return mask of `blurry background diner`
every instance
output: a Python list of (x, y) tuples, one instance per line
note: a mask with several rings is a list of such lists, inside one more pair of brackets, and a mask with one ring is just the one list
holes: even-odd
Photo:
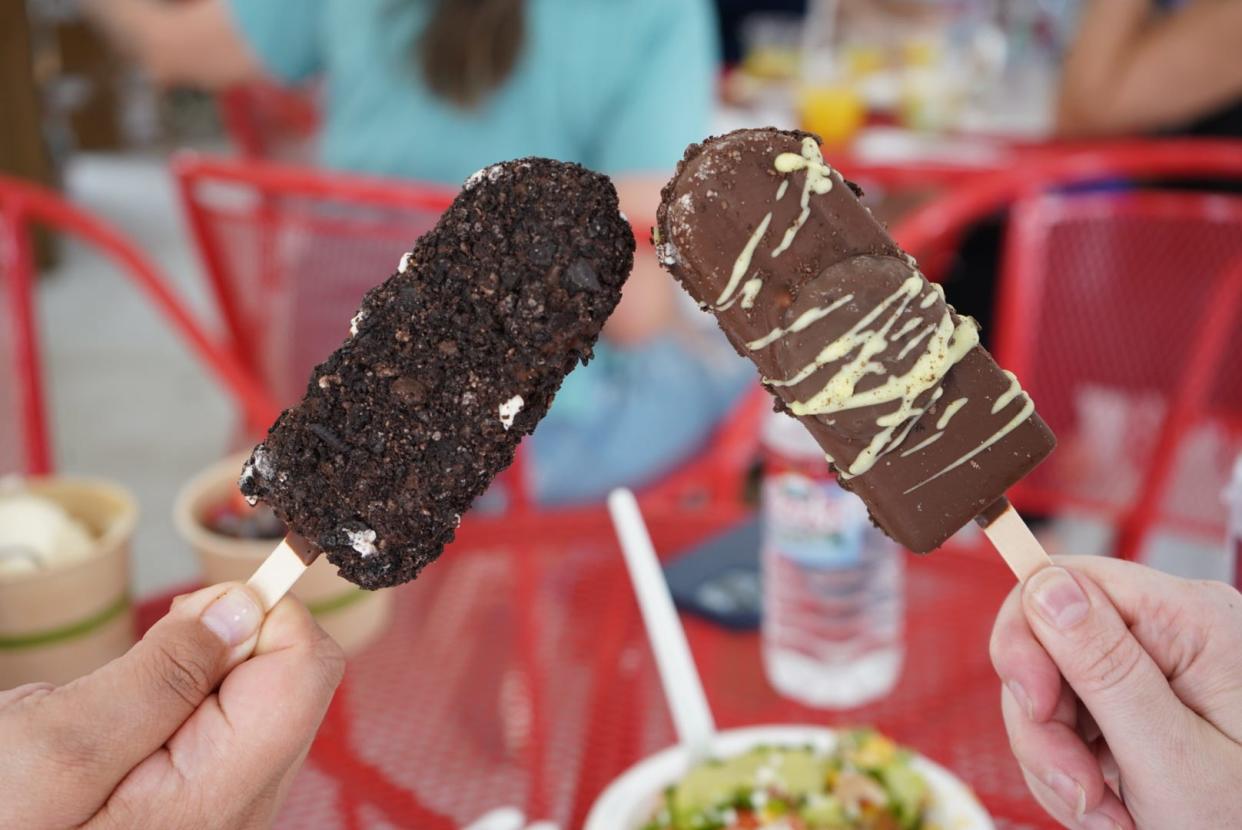
[[(972, 527), (932, 556), (915, 559), (879, 534), (800, 427), (773, 409), (754, 372), (657, 262), (650, 238), (661, 190), (688, 144), (739, 127), (772, 125), (817, 133), (827, 161), (864, 190), (864, 201), (960, 312), (981, 320), (985, 345), (1018, 376), (1059, 439), (1055, 454), (1009, 493), (1050, 552), (1124, 557), (1190, 577), (1242, 580), (1242, 2), (1231, 0), (151, 0), (19, 0), (0, 9), (0, 690), (33, 679), (68, 680), (119, 654), (188, 586), (246, 577), (284, 533), (278, 519), (243, 502), (234, 485), (246, 452), (348, 332), (363, 292), (387, 278), (468, 177), (503, 159), (548, 155), (610, 174), (639, 244), (633, 273), (590, 363), (574, 371), (513, 465), (464, 519), (458, 541), (411, 586), (361, 593), (320, 560), (297, 593), (351, 655), (350, 673), (281, 820), (284, 826), (461, 826), (499, 807), (573, 828), (625, 767), (674, 741), (671, 723), (603, 500), (618, 485), (637, 492), (718, 722), (727, 727), (782, 723), (875, 726), (952, 770), (1004, 828), (1050, 827), (1008, 755), (986, 635), (1012, 579)], [(416, 704), (429, 716), (386, 724), (371, 708)]]

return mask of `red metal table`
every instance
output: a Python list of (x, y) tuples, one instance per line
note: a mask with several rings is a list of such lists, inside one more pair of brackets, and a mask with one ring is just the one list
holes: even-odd
[[(498, 806), (515, 806), (567, 829), (580, 827), (591, 804), (611, 779), (640, 758), (675, 741), (630, 585), (605, 512), (595, 509), (506, 521), (466, 521), (451, 549), (414, 582), (400, 588), (393, 625), (378, 641), (351, 659), (346, 677), (278, 822), (279, 827), (414, 828), (457, 828)], [(999, 710), (999, 685), (986, 656), (991, 623), (1013, 580), (999, 560), (983, 551), (949, 550), (907, 562), (907, 657), (897, 690), (877, 704), (834, 714), (806, 708), (778, 696), (763, 679), (757, 635), (732, 633), (695, 618), (685, 618), (691, 645), (719, 725), (723, 728), (765, 723), (872, 724), (948, 767), (970, 784), (1004, 830), (1055, 827), (1028, 795), (1008, 749)], [(663, 556), (671, 556), (739, 520), (741, 513), (692, 514), (647, 515), (653, 537)], [(143, 603), (144, 625), (167, 609), (169, 596)]]

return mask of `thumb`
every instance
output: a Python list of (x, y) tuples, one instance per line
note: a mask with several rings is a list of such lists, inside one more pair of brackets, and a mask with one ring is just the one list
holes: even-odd
[(230, 671), (253, 651), (263, 616), (258, 599), (240, 583), (224, 583), (177, 599), (170, 611), (126, 655), (54, 693), (49, 715), (62, 721), (75, 734), (73, 745), (77, 756), (95, 761), (102, 774), (116, 770), (117, 780), (167, 741)]
[(1124, 770), (1124, 759), (1146, 757), (1163, 752), (1189, 731), (1187, 720), (1192, 716), (1171, 689), (1169, 682), (1152, 657), (1142, 647), (1102, 589), (1087, 576), (1054, 566), (1041, 570), (1026, 582), (1023, 591), (1023, 609), (1033, 632), (1093, 717)]

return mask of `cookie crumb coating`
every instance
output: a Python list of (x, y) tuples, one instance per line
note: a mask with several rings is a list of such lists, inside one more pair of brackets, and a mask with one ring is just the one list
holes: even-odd
[(344, 577), (367, 589), (391, 586), (413, 579), (452, 539), (462, 516), (498, 473), (511, 463), (518, 443), (536, 427), (568, 372), (591, 358), (593, 347), (631, 269), (635, 245), (630, 225), (620, 214), (615, 190), (608, 178), (572, 164), (531, 157), (493, 166), (472, 177), (433, 230), (419, 238), (395, 274), (366, 294), (346, 342), (313, 372), (302, 402), (282, 413), (244, 466), (239, 484), (247, 500), (268, 502), (287, 526), (323, 550)]

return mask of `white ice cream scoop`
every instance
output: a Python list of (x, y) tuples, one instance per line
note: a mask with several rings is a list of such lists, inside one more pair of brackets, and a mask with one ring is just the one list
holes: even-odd
[(0, 578), (63, 566), (85, 559), (91, 554), (94, 544), (90, 534), (81, 522), (72, 517), (56, 502), (28, 493), (18, 492), (0, 495)]

